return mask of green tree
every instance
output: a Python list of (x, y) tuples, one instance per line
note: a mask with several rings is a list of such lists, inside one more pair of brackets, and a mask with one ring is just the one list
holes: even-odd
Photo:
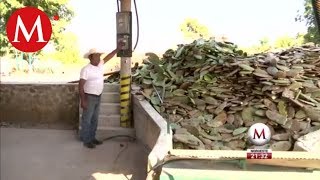
[(277, 39), (276, 40), (274, 46), (276, 48), (288, 48), (296, 46), (299, 46), (303, 44), (304, 39), (302, 34), (297, 34), (297, 36), (295, 37), (291, 37), (287, 35), (280, 37)]
[(276, 39), (275, 43), (274, 47), (275, 45), (275, 48), (287, 48), (292, 47), (296, 45), (297, 45), (295, 39), (291, 37), (286, 35), (287, 36), (278, 37), (280, 38)]
[(65, 64), (74, 64), (80, 62), (82, 59), (79, 48), (77, 36), (74, 33), (70, 32), (64, 32), (59, 35), (59, 44), (51, 46), (52, 44), (51, 43), (47, 49), (47, 47), (39, 54), (39, 58), (43, 60), (49, 60), (49, 59), (53, 60), (57, 60)]
[(54, 59), (59, 60), (64, 63), (67, 64), (69, 64), (78, 63), (81, 58), (77, 37), (74, 33), (70, 32), (65, 32), (61, 34), (60, 35), (59, 40), (60, 38), (60, 42), (56, 47), (57, 52), (54, 52), (53, 57)]
[(211, 35), (208, 28), (204, 25), (202, 24), (196, 19), (190, 18), (188, 18), (184, 20), (184, 22), (180, 25), (180, 29), (186, 39), (189, 39), (193, 40), (201, 38), (208, 39), (210, 36)]
[(64, 31), (66, 26), (68, 25), (74, 14), (72, 9), (68, 4), (69, 0), (2, 0), (0, 3), (0, 56), (7, 54), (14, 54), (14, 49), (9, 42), (6, 36), (6, 23), (12, 13), (16, 10), (23, 7), (30, 6), (36, 7), (45, 12), (49, 17), (53, 17), (54, 15), (58, 15), (60, 19), (57, 21), (52, 21), (53, 29), (53, 33), (51, 39), (56, 45), (59, 44), (60, 38), (61, 38), (60, 34)]
[(311, 0), (304, 0), (304, 12), (302, 13), (298, 11), (298, 14), (295, 20), (300, 22), (305, 21), (307, 26), (308, 27), (307, 32), (304, 36), (305, 42), (309, 42), (320, 43), (320, 36), (316, 26), (316, 22)]
[(260, 41), (260, 45), (258, 47), (258, 51), (261, 52), (265, 52), (271, 49), (272, 48), (270, 44), (270, 40), (266, 37), (262, 38)]
[(266, 37), (262, 38), (260, 41), (259, 39), (259, 44), (257, 45), (255, 45), (250, 48), (249, 48), (248, 52), (249, 54), (253, 54), (257, 53), (266, 52), (272, 49), (272, 48), (269, 38)]
[(254, 45), (249, 47), (245, 47), (241, 48), (243, 51), (247, 52), (247, 53), (252, 55), (253, 54), (259, 53), (266, 52), (272, 49), (272, 46), (270, 42), (269, 38), (265, 37), (260, 40), (259, 39), (259, 44)]
[(299, 33), (296, 35), (296, 43), (299, 47), (300, 46), (305, 43), (305, 42), (304, 38), (305, 34)]

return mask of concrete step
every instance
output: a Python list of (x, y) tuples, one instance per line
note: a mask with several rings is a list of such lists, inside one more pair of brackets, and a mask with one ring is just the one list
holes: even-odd
[(101, 102), (104, 103), (120, 103), (120, 96), (119, 92), (104, 92), (101, 97)]
[(121, 85), (117, 84), (104, 83), (104, 92), (118, 92), (119, 94), (120, 90), (120, 86)]
[[(130, 128), (114, 127), (110, 127), (98, 126), (96, 133), (96, 138), (100, 140), (101, 140), (115, 136), (125, 136), (136, 137), (135, 133), (135, 129), (134, 128)], [(79, 131), (81, 128), (82, 127), (79, 127)]]
[(120, 115), (120, 103), (101, 103), (100, 110), (100, 115)]
[[(120, 103), (101, 103), (100, 110), (100, 114), (98, 115), (104, 115), (108, 116), (115, 115), (120, 115)], [(79, 107), (79, 111), (80, 115), (81, 115), (83, 111), (81, 107)]]
[[(98, 124), (98, 126), (109, 127), (120, 127), (120, 115), (113, 115), (109, 116), (103, 115), (99, 115)], [(81, 124), (81, 120), (82, 116), (80, 114), (79, 125)]]

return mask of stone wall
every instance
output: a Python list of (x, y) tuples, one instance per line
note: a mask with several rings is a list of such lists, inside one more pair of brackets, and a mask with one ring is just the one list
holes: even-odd
[(1, 124), (24, 127), (39, 127), (65, 129), (76, 129), (78, 125), (79, 113), (79, 106), (78, 84), (18, 84), (2, 83), (0, 89), (0, 120)]

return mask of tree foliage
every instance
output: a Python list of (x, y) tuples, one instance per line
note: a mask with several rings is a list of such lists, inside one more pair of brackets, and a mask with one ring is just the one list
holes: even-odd
[(260, 42), (260, 44), (257, 49), (259, 50), (257, 51), (264, 52), (265, 52), (271, 49), (271, 45), (270, 40), (266, 37), (262, 38), (259, 42)]
[(59, 44), (55, 45), (55, 51), (51, 52), (43, 53), (40, 54), (41, 59), (49, 59), (58, 60), (63, 63), (66, 64), (71, 64), (78, 63), (81, 58), (77, 37), (74, 33), (70, 32), (64, 32), (60, 34), (59, 35)]
[(53, 17), (55, 15), (59, 15), (59, 21), (51, 21), (52, 23), (53, 32), (51, 37), (51, 41), (53, 41), (55, 45), (58, 45), (61, 40), (61, 33), (64, 32), (66, 26), (68, 25), (74, 14), (72, 8), (68, 6), (69, 0), (2, 0), (0, 3), (0, 55), (8, 54), (12, 54), (14, 49), (9, 42), (6, 36), (6, 24), (8, 20), (12, 13), (16, 10), (27, 6), (31, 6), (36, 7), (41, 10), (45, 12), (49, 17)]
[(305, 21), (307, 26), (308, 27), (307, 32), (304, 36), (305, 42), (309, 42), (320, 43), (320, 35), (316, 26), (316, 22), (311, 0), (304, 0), (304, 12), (302, 13), (298, 11), (298, 14), (295, 20), (300, 22)]
[(180, 25), (180, 29), (186, 39), (194, 40), (197, 39), (202, 38), (206, 39), (210, 37), (210, 33), (208, 28), (204, 25), (202, 24), (196, 19), (190, 18), (186, 18), (183, 23)]
[(254, 45), (250, 47), (244, 48), (242, 49), (249, 54), (253, 54), (266, 52), (278, 49), (285, 49), (293, 47), (302, 45), (304, 42), (304, 35), (302, 34), (297, 34), (297, 36), (295, 37), (293, 37), (286, 35), (279, 37), (273, 42), (272, 42), (266, 37), (262, 38), (259, 42), (259, 44)]
[(242, 49), (249, 54), (253, 54), (257, 53), (266, 52), (272, 49), (272, 45), (269, 39), (270, 38), (265, 37), (260, 40), (259, 39), (259, 43), (250, 47), (244, 48)]
[(280, 37), (275, 41), (275, 48), (288, 48), (298, 45), (298, 43), (296, 39), (297, 38), (293, 38), (287, 35)]

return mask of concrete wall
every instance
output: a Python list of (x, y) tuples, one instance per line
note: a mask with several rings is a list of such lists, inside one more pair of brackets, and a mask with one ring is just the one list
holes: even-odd
[(22, 127), (44, 126), (49, 128), (70, 129), (77, 128), (79, 111), (79, 105), (78, 84), (18, 84), (2, 83), (0, 89), (0, 121), (3, 123), (18, 124)]
[(152, 107), (148, 101), (144, 100), (139, 100), (138, 96), (133, 96), (133, 107), (134, 125), (136, 132), (136, 138), (140, 141), (151, 150), (151, 151), (148, 157), (148, 170), (155, 166), (158, 163), (163, 160), (168, 153), (172, 148), (172, 131), (168, 125), (165, 119)]

